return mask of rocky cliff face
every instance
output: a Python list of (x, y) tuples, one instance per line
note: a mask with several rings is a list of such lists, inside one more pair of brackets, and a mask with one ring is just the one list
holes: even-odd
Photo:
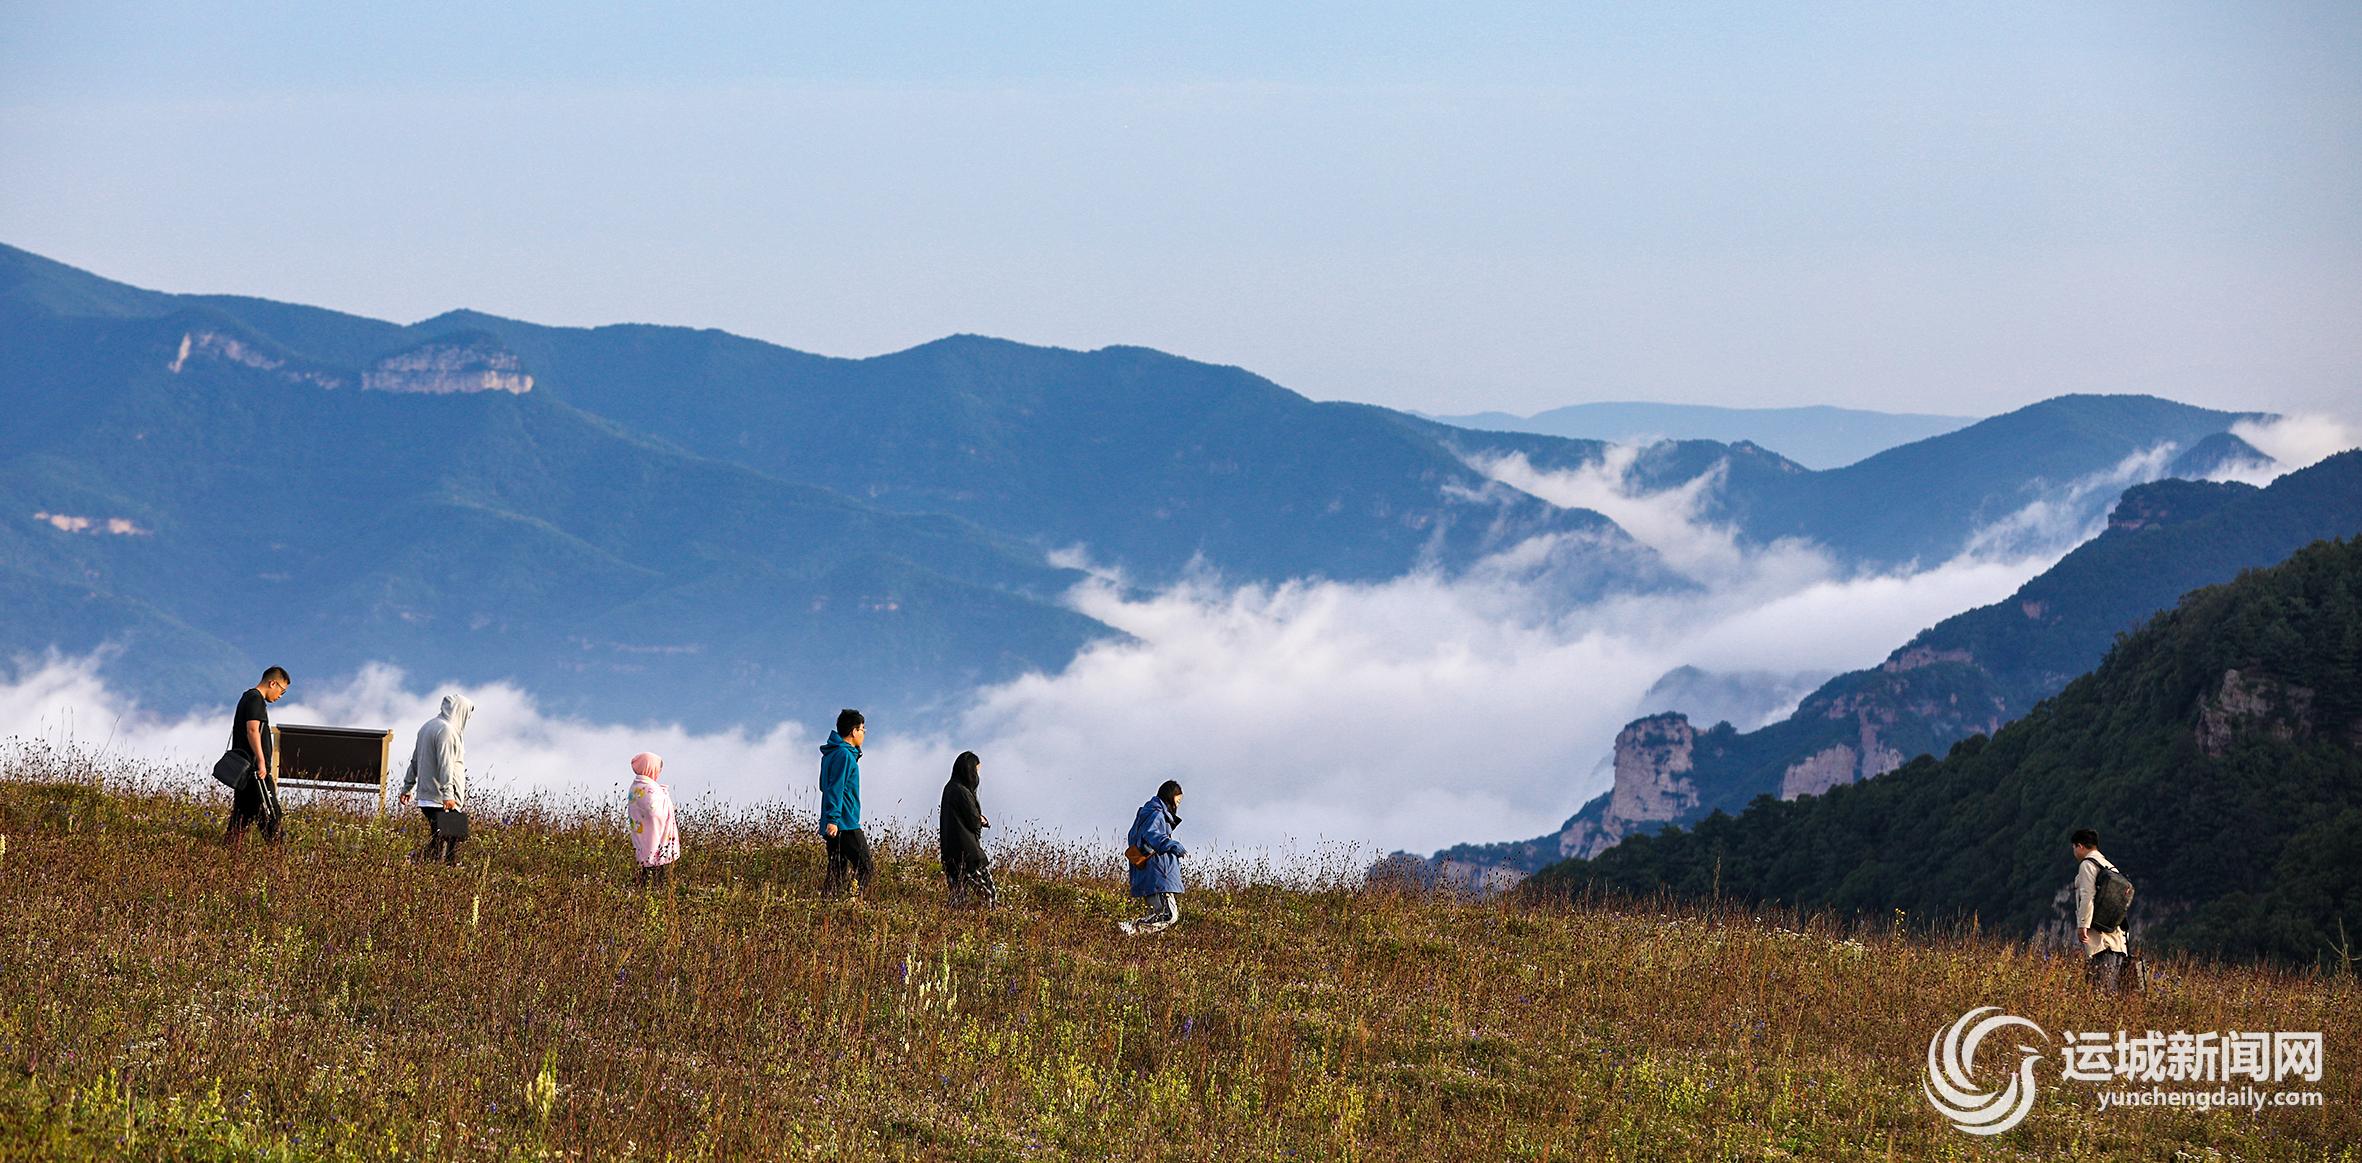
[[(360, 372), (356, 380), (362, 390), (426, 394), (454, 394), (488, 392), (525, 393), (534, 387), (534, 378), (523, 370), (519, 357), (487, 336), (461, 336), (429, 342), (379, 359)], [(235, 336), (215, 331), (190, 331), (183, 336), (166, 370), (178, 376), (199, 363), (215, 362), (270, 373), (288, 381), (332, 390), (352, 386), (354, 377), (297, 363)]]
[(364, 390), (429, 394), (453, 394), (487, 392), (527, 393), (533, 388), (534, 378), (522, 370), (520, 359), (512, 352), (484, 342), (431, 343), (381, 359), (362, 374), (361, 385)]
[(1610, 792), (1571, 818), (1556, 836), (1554, 859), (1595, 856), (1641, 827), (1680, 819), (1699, 805), (1700, 791), (1691, 775), (1695, 768), (1698, 734), (1685, 715), (1675, 712), (1635, 720), (1618, 733), (1614, 753), (1614, 782)]
[(1808, 795), (1817, 795), (1861, 778), (1860, 753), (1851, 745), (1840, 743), (1831, 746), (1787, 768), (1784, 774), (1779, 796), (1785, 801)]
[(1615, 779), (1606, 818), (1629, 822), (1652, 822), (1670, 820), (1698, 804), (1697, 786), (1683, 775), (1692, 770), (1696, 733), (1683, 714), (1669, 713), (1636, 720), (1626, 726), (1616, 738), (1614, 763)]
[(2283, 681), (2268, 674), (2234, 668), (2226, 670), (2213, 696), (2201, 702), (2196, 736), (2200, 746), (2209, 757), (2221, 758), (2239, 734), (2259, 730), (2280, 741), (2308, 739), (2315, 730), (2313, 707), (2316, 691)]
[(166, 370), (175, 375), (183, 374), (193, 366), (209, 362), (221, 363), (275, 374), (288, 382), (305, 383), (328, 389), (345, 386), (342, 378), (326, 371), (296, 365), (238, 337), (215, 331), (192, 331), (183, 334), (173, 359), (166, 364)]
[(1684, 714), (1671, 712), (1636, 720), (1620, 731), (1615, 744), (1613, 785), (1609, 791), (1592, 799), (1556, 832), (1524, 841), (1463, 845), (1423, 858), (1399, 852), (1372, 870), (1372, 878), (1415, 878), (1429, 885), (1485, 896), (1512, 887), (1527, 875), (1562, 858), (1594, 856), (1641, 828), (1681, 818), (1700, 804), (1700, 790), (1691, 776), (1698, 760), (1699, 734)]
[(1906, 648), (1895, 652), (1879, 669), (1885, 673), (1897, 674), (1944, 662), (1973, 663), (1974, 659), (1969, 651), (1958, 649), (1939, 649), (1925, 645)]
[(1785, 768), (1778, 794), (1783, 801), (1824, 793), (1832, 788), (1871, 778), (1900, 767), (1906, 757), (1882, 739), (1879, 724), (1865, 714), (1859, 726), (1859, 737), (1856, 741), (1835, 743)]
[[(1828, 700), (1819, 707), (1820, 719), (1850, 723), (1850, 738), (1832, 741), (1784, 768), (1777, 792), (1782, 800), (1791, 800), (1880, 775), (1901, 766), (1907, 757), (1885, 737), (1905, 711), (1924, 719), (1958, 718), (1957, 708), (1914, 703), (1910, 673), (1941, 664), (1973, 665), (1967, 652), (1920, 648), (1899, 652), (1880, 668), (1880, 676), (1864, 689)], [(1803, 711), (1815, 709), (1809, 701)]]

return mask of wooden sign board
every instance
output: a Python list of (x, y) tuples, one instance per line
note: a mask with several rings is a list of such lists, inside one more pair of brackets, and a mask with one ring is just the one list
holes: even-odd
[(376, 792), (381, 815), (384, 810), (389, 778), (392, 730), (292, 725), (274, 726), (275, 748), (279, 758), (280, 786), (319, 790), (343, 790)]

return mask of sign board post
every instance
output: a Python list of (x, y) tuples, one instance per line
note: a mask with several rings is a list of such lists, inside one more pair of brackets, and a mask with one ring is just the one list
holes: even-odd
[(376, 792), (378, 816), (385, 816), (393, 730), (293, 725), (274, 726), (274, 745), (282, 774), (279, 786), (303, 789)]

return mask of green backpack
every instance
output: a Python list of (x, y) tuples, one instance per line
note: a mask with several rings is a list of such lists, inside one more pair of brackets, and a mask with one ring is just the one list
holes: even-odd
[(2134, 896), (2134, 885), (2117, 869), (2085, 858), (2096, 865), (2090, 929), (2095, 932), (2112, 932), (2122, 929)]

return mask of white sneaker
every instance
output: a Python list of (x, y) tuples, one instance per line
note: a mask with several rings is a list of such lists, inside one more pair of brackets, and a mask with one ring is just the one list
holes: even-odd
[(1120, 932), (1128, 936), (1136, 936), (1138, 932), (1136, 924), (1130, 921), (1117, 922), (1117, 927)]

